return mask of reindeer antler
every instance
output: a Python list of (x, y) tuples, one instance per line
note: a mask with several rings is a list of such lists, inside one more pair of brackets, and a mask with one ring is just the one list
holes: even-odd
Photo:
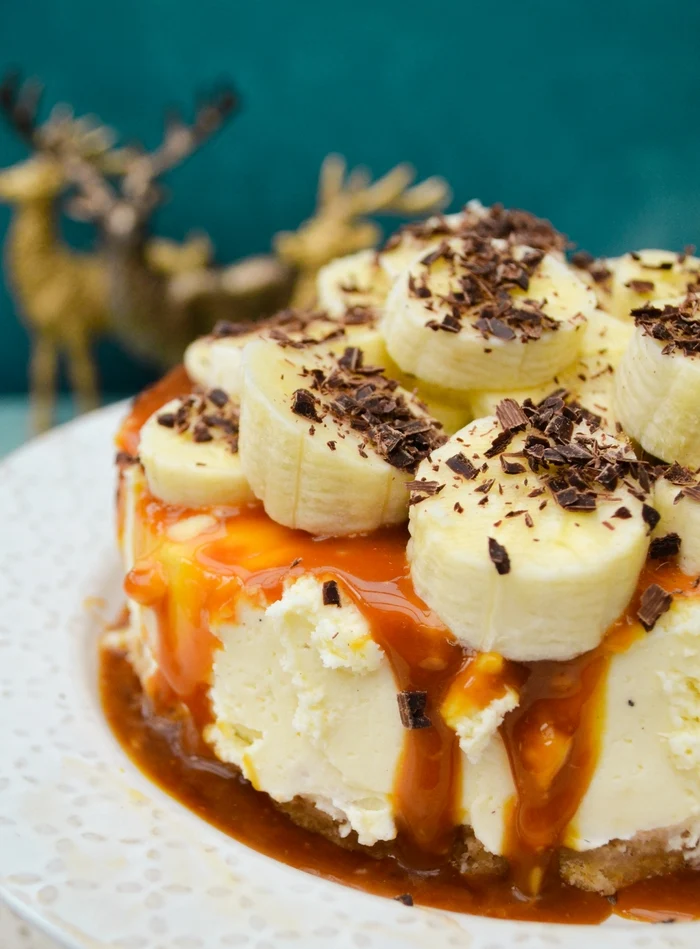
[(16, 69), (7, 74), (0, 85), (0, 108), (5, 115), (10, 125), (23, 140), (32, 147), (36, 147), (38, 138), (36, 118), (43, 90), (42, 84), (37, 79), (30, 79), (22, 82), (21, 73)]
[(63, 141), (58, 148), (67, 176), (78, 188), (79, 194), (71, 203), (71, 210), (76, 216), (88, 219), (102, 218), (120, 204), (120, 215), (124, 228), (136, 226), (138, 221), (143, 221), (161, 200), (162, 192), (156, 182), (160, 176), (190, 155), (218, 130), (237, 104), (236, 95), (228, 87), (207, 100), (198, 108), (194, 121), (188, 125), (178, 113), (170, 112), (161, 145), (152, 152), (134, 149), (124, 149), (120, 155), (123, 174), (120, 195), (93, 161), (88, 161), (75, 142)]
[(132, 161), (124, 180), (124, 192), (133, 202), (151, 205), (157, 194), (154, 183), (159, 177), (189, 156), (216, 132), (238, 105), (238, 99), (232, 89), (227, 87), (216, 93), (200, 105), (191, 124), (186, 123), (178, 111), (171, 110), (167, 116), (162, 144), (153, 152), (143, 152)]
[(71, 198), (67, 205), (71, 215), (81, 220), (101, 220), (118, 205), (118, 195), (110, 185), (104, 174), (91, 162), (76, 150), (69, 151), (65, 150), (61, 155), (62, 162), (66, 177), (78, 188), (78, 194)]
[(400, 164), (373, 183), (367, 171), (362, 168), (354, 169), (346, 179), (346, 167), (344, 159), (337, 155), (328, 155), (322, 166), (319, 183), (318, 208), (321, 213), (336, 213), (345, 218), (363, 217), (378, 212), (390, 213), (408, 216), (439, 210), (447, 204), (451, 196), (449, 185), (440, 177), (432, 177), (410, 188), (411, 183), (415, 177), (415, 170), (409, 164)]

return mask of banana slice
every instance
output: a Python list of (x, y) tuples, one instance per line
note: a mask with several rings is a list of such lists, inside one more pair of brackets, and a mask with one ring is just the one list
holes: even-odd
[(139, 457), (144, 469), (150, 492), (166, 503), (194, 508), (225, 504), (236, 505), (254, 501), (254, 495), (243, 473), (238, 453), (238, 408), (223, 390), (215, 389), (205, 394), (197, 394), (169, 402), (148, 419), (141, 431)]
[(390, 287), (390, 282), (386, 274), (378, 264), (376, 250), (369, 249), (334, 260), (319, 270), (317, 278), (317, 298), (319, 307), (334, 317), (342, 318), (346, 312), (356, 307), (373, 310), (380, 312)]
[(564, 262), (531, 248), (478, 238), (448, 240), (430, 254), (415, 260), (394, 284), (386, 303), (382, 329), (389, 354), (402, 370), (431, 384), (463, 391), (517, 388), (543, 383), (577, 358), (586, 314), (596, 308), (593, 294)]
[(380, 373), (364, 370), (361, 350), (349, 348), (340, 359), (319, 351), (317, 346), (295, 348), (264, 338), (247, 346), (244, 353), (244, 392), (240, 422), (240, 454), (244, 471), (257, 497), (262, 501), (269, 516), (281, 524), (319, 534), (340, 535), (373, 530), (381, 526), (401, 523), (407, 516), (409, 494), (407, 486), (419, 461), (446, 438), (416, 398)]
[(391, 284), (404, 273), (421, 253), (426, 254), (439, 247), (443, 240), (453, 237), (463, 231), (472, 230), (489, 211), (479, 201), (471, 201), (462, 212), (448, 215), (435, 215), (423, 221), (415, 222), (399, 228), (389, 239), (378, 255), (379, 265), (387, 275)]
[(368, 364), (384, 366), (388, 361), (384, 340), (378, 328), (378, 320), (374, 311), (356, 306), (345, 313), (342, 318), (334, 319), (322, 312), (289, 310), (256, 324), (221, 322), (213, 334), (199, 338), (189, 345), (185, 353), (184, 362), (189, 378), (205, 388), (222, 388), (236, 400), (240, 400), (242, 385), (242, 352), (246, 345), (256, 338), (287, 338), (296, 343), (317, 342), (324, 351), (341, 354), (349, 345), (363, 349)]
[(646, 471), (629, 449), (555, 397), (536, 407), (521, 407), (511, 401), (500, 404), (497, 417), (483, 418), (470, 424), (420, 464), (411, 492), (409, 561), (415, 590), (463, 643), (471, 648), (522, 661), (567, 659), (594, 648), (627, 605), (635, 589), (649, 547), (648, 524), (654, 523), (653, 509), (639, 500), (649, 486)]
[(618, 258), (585, 261), (584, 271), (603, 308), (619, 319), (630, 320), (632, 310), (646, 305), (653, 300), (683, 295), (700, 281), (700, 259), (686, 254), (677, 254), (666, 250), (648, 249), (625, 254)]
[(407, 269), (421, 252), (426, 254), (435, 249), (445, 240), (453, 237), (474, 235), (484, 238), (508, 239), (512, 243), (527, 245), (563, 257), (563, 252), (567, 245), (567, 239), (552, 226), (550, 222), (518, 209), (506, 209), (501, 205), (486, 207), (477, 200), (472, 200), (458, 213), (447, 215), (439, 215), (402, 227), (389, 239), (379, 255), (379, 264), (386, 272), (392, 283)]
[(677, 465), (672, 465), (655, 484), (655, 506), (661, 517), (654, 534), (652, 553), (660, 559), (669, 559), (678, 553), (678, 562), (682, 571), (687, 574), (693, 576), (700, 574), (700, 487), (695, 474)]
[(402, 372), (396, 364), (387, 356), (386, 373), (388, 377), (397, 381), (401, 387), (414, 394), (423, 402), (431, 416), (441, 424), (446, 434), (450, 435), (462, 428), (473, 418), (471, 400), (462, 392), (428, 384), (408, 374)]
[(636, 328), (616, 373), (614, 389), (614, 410), (627, 434), (637, 441), (645, 451), (669, 463), (675, 462), (695, 468), (700, 466), (700, 415), (698, 408), (700, 397), (700, 297), (690, 294), (686, 298), (660, 302), (637, 311), (635, 318)]
[(587, 324), (582, 338), (581, 357), (577, 362), (563, 370), (546, 383), (539, 386), (516, 390), (497, 392), (477, 392), (470, 395), (471, 408), (475, 417), (494, 415), (497, 405), (507, 397), (521, 403), (528, 398), (537, 403), (561, 388), (567, 392), (569, 398), (600, 417), (602, 426), (611, 431), (615, 430), (616, 420), (612, 407), (614, 373), (633, 333), (633, 325), (629, 322), (619, 320), (599, 309), (587, 314)]

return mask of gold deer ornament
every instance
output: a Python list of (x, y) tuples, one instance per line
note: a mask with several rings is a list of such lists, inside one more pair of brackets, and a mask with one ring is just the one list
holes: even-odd
[[(98, 388), (92, 353), (93, 339), (109, 331), (112, 324), (108, 273), (102, 254), (76, 252), (60, 239), (58, 222), (58, 200), (69, 184), (61, 156), (66, 150), (110, 175), (122, 173), (132, 153), (127, 149), (114, 149), (114, 134), (92, 117), (75, 118), (69, 108), (56, 105), (47, 121), (37, 126), (36, 118), (42, 91), (41, 85), (33, 79), (22, 85), (17, 74), (10, 74), (0, 86), (0, 110), (30, 150), (29, 158), (0, 172), (0, 200), (13, 206), (13, 214), (5, 245), (7, 279), (30, 332), (31, 347), (29, 371), (33, 429), (36, 433), (47, 429), (53, 421), (57, 372), (60, 359), (65, 358), (70, 382), (81, 412), (97, 406)], [(182, 244), (155, 238), (146, 249), (152, 266), (165, 273), (181, 275), (207, 265), (213, 255), (209, 239), (198, 236)]]

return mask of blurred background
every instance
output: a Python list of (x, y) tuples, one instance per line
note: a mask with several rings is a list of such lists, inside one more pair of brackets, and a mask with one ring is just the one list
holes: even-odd
[[(700, 37), (700, 5), (676, 0), (591, 0), (581, 5), (552, 0), (504, 0), (492, 4), (457, 0), (367, 0), (242, 2), (231, 0), (125, 0), (114, 6), (79, 0), (1, 0), (0, 5), (0, 71), (14, 64), (46, 85), (41, 117), (58, 101), (71, 103), (78, 114), (94, 112), (126, 140), (137, 139), (154, 148), (161, 136), (164, 107), (179, 102), (190, 116), (195, 93), (229, 77), (241, 95), (243, 107), (204, 148), (168, 176), (170, 199), (154, 216), (152, 232), (180, 239), (197, 227), (208, 232), (221, 263), (268, 250), (278, 230), (295, 228), (313, 209), (320, 163), (328, 151), (344, 154), (350, 165), (365, 164), (378, 176), (400, 161), (413, 162), (420, 177), (443, 175), (453, 188), (453, 209), (472, 197), (523, 207), (550, 219), (580, 246), (601, 255), (647, 246), (677, 249), (700, 240), (700, 106), (697, 44)], [(0, 451), (6, 451), (26, 434), (29, 335), (5, 279), (0, 286)], [(132, 393), (158, 374), (156, 364), (130, 357), (116, 342), (104, 338), (95, 346), (101, 391), (106, 400)], [(26, 159), (28, 150), (8, 124), (0, 124), (0, 170)], [(63, 237), (78, 248), (91, 246), (94, 226), (62, 221)], [(4, 240), (14, 212), (0, 197), (0, 239)], [(64, 419), (73, 409), (64, 394), (58, 415)], [(61, 372), (60, 391), (68, 393), (67, 379)]]

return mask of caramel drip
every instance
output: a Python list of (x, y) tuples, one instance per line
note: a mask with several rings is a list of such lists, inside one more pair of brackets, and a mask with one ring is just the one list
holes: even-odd
[[(259, 507), (189, 511), (163, 504), (145, 492), (138, 502), (137, 519), (141, 533), (135, 564), (124, 583), (128, 597), (154, 610), (158, 623), (158, 666), (169, 688), (186, 704), (201, 700), (202, 687), (210, 683), (217, 641), (211, 630), (218, 623), (234, 620), (241, 594), (266, 604), (281, 597), (286, 583), (310, 572), (322, 579), (337, 578), (368, 620), (374, 638), (384, 650), (393, 669), (398, 690), (419, 689), (429, 692), (428, 712), (433, 727), (407, 731), (395, 788), (397, 820), (405, 835), (421, 853), (445, 853), (457, 821), (460, 760), (456, 735), (443, 722), (439, 706), (447, 687), (462, 663), (462, 649), (413, 591), (406, 559), (406, 529), (378, 531), (369, 536), (319, 540), (301, 531), (290, 530), (270, 520)], [(210, 513), (213, 525), (190, 542), (169, 543), (168, 529), (195, 514)]]
[(624, 614), (615, 622), (599, 647), (570, 661), (523, 664), (524, 683), (521, 690), (520, 705), (505, 718), (501, 732), (509, 757), (516, 788), (505, 851), (511, 862), (516, 883), (525, 895), (538, 894), (555, 848), (561, 845), (567, 828), (577, 812), (595, 771), (604, 723), (604, 694), (610, 662), (615, 654), (626, 651), (637, 639), (647, 635), (636, 617), (642, 592), (653, 582), (675, 595), (697, 595), (695, 580), (683, 574), (675, 563), (649, 563), (642, 572), (635, 595)]

